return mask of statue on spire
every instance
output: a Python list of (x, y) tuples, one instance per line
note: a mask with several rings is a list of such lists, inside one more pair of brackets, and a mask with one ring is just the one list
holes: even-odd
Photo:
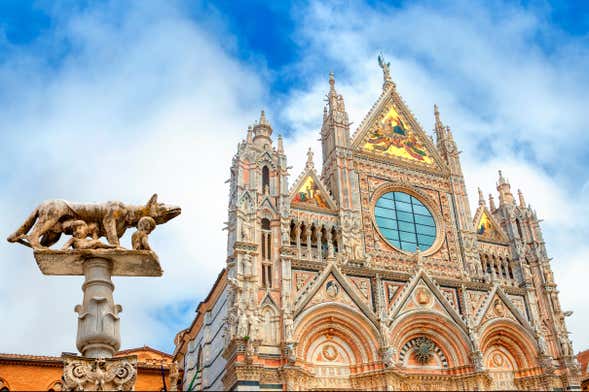
[(330, 113), (335, 123), (346, 126), (350, 125), (349, 124), (348, 117), (347, 113), (345, 109), (345, 105), (344, 100), (342, 95), (337, 93), (335, 89), (335, 82), (334, 73), (330, 71), (329, 76), (330, 91), (327, 96), (328, 105), (329, 109), (324, 115), (324, 120)]
[(312, 150), (309, 146), (309, 148), (307, 152), (307, 156), (306, 167), (309, 168), (313, 168), (314, 166), (313, 157), (314, 155)]
[(392, 80), (390, 74), (390, 62), (386, 62), (383, 54), (381, 52), (378, 56), (378, 63), (381, 68), (382, 68), (383, 72), (383, 77), (384, 81), (383, 85), (383, 89), (387, 89), (390, 85), (394, 87), (395, 85)]

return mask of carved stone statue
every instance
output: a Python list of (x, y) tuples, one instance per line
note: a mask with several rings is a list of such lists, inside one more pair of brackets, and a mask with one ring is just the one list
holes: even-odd
[(547, 351), (547, 346), (546, 341), (540, 330), (536, 328), (535, 331), (535, 336), (537, 340), (540, 354), (545, 354)]
[(240, 312), (238, 319), (237, 335), (239, 338), (243, 338), (250, 335), (248, 335), (249, 331), (248, 318), (245, 312)]
[(284, 319), (285, 333), (285, 341), (287, 342), (291, 342), (293, 341), (294, 331), (294, 324), (292, 319), (289, 314), (287, 317), (286, 315)]
[(247, 254), (244, 254), (241, 258), (241, 270), (244, 277), (250, 277), (252, 274), (252, 265), (251, 256)]
[(84, 221), (80, 220), (76, 220), (71, 223), (71, 226), (73, 231), (72, 238), (66, 242), (62, 248), (62, 250), (66, 250), (71, 247), (74, 249), (102, 249), (115, 248), (115, 245), (105, 244), (97, 239), (88, 239), (89, 236), (93, 237), (93, 233), (91, 233), (88, 225)]
[[(101, 204), (76, 204), (61, 200), (51, 200), (40, 204), (15, 233), (8, 237), (8, 242), (17, 242), (33, 248), (35, 259), (40, 270), (46, 275), (82, 275), (85, 279), (82, 289), (83, 293), (82, 303), (75, 307), (78, 317), (76, 345), (83, 357), (63, 354), (64, 365), (63, 385), (66, 390), (134, 390), (137, 356), (111, 358), (120, 347), (120, 316), (122, 306), (114, 302), (112, 276), (162, 276), (162, 270), (157, 256), (149, 247), (148, 236), (158, 224), (162, 224), (179, 215), (181, 208), (157, 202), (157, 193), (144, 206), (133, 206), (118, 202), (109, 202)], [(132, 238), (133, 251), (121, 247), (119, 241), (129, 227), (138, 227)], [(47, 248), (56, 243), (64, 233), (73, 235), (59, 251)], [(106, 237), (108, 244), (99, 241), (102, 236)]]
[(570, 340), (566, 334), (562, 334), (559, 339), (563, 355), (563, 356), (567, 357), (572, 355), (572, 346)]
[(120, 247), (119, 239), (123, 236), (127, 228), (136, 226), (141, 218), (147, 216), (152, 217), (157, 224), (162, 224), (179, 215), (182, 210), (178, 207), (157, 202), (157, 194), (154, 194), (145, 206), (134, 206), (114, 201), (98, 204), (85, 204), (71, 203), (64, 200), (51, 200), (41, 203), (15, 232), (8, 237), (8, 242), (18, 242), (36, 249), (49, 247), (58, 241), (62, 233), (70, 234), (73, 221), (82, 220), (89, 226), (94, 224), (99, 237), (103, 236), (107, 238), (109, 244)]
[(148, 242), (148, 237), (151, 232), (155, 229), (156, 223), (154, 219), (148, 216), (145, 216), (140, 219), (138, 223), (137, 230), (132, 236), (132, 246), (134, 250), (152, 250)]

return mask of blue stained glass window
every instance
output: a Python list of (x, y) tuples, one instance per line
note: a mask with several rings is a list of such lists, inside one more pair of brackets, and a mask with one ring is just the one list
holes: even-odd
[(436, 228), (433, 216), (426, 206), (411, 195), (401, 192), (390, 192), (383, 195), (377, 200), (375, 210), (375, 221), (381, 233), (387, 240), (391, 244), (396, 247), (409, 252), (415, 252), (418, 248), (422, 251), (429, 249), (432, 245), (436, 236)]

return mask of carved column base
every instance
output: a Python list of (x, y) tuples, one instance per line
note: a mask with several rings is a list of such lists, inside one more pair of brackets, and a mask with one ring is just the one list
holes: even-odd
[(93, 358), (111, 358), (120, 347), (119, 314), (122, 310), (121, 306), (114, 303), (113, 296), (114, 286), (111, 277), (113, 267), (110, 259), (95, 257), (84, 260), (83, 266), (85, 281), (82, 288), (84, 294), (83, 303), (75, 307), (78, 317), (77, 347), (83, 356)]
[(102, 358), (96, 359), (64, 354), (62, 356), (64, 365), (63, 384), (64, 389), (70, 391), (105, 391), (109, 390), (128, 391), (134, 390), (137, 372), (137, 356), (133, 355), (124, 357), (114, 358)]

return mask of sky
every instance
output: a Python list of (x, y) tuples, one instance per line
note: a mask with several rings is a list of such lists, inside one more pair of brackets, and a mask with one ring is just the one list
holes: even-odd
[[(149, 239), (165, 271), (162, 278), (115, 278), (115, 300), (123, 306), (121, 318), (122, 349), (146, 345), (171, 353), (175, 334), (189, 325), (199, 304), (225, 264), (226, 234), (222, 229), (227, 217), (229, 167), (239, 141), (264, 108), (277, 136), (282, 133), (293, 180), (304, 167), (306, 148), (313, 147), (317, 168), (321, 159), (318, 139), (329, 72), (333, 72), (355, 129), (381, 92), (382, 74), (376, 59), (381, 51), (391, 64), (391, 74), (399, 91), (426, 131), (433, 129), (433, 104), (438, 104), (443, 122), (451, 127), (459, 148), (473, 212), (477, 204), (477, 186), (494, 195), (498, 169), (502, 169), (515, 191), (521, 189), (541, 220), (563, 309), (575, 311), (567, 321), (576, 352), (589, 347), (589, 297), (584, 289), (589, 271), (589, 146), (589, 73), (589, 11), (585, 2), (415, 1), (389, 3), (311, 1), (307, 2), (159, 1), (0, 1), (0, 207), (4, 213), (0, 223), (0, 238), (12, 233), (40, 201), (57, 198), (86, 202), (118, 200), (141, 205), (156, 191), (161, 201), (182, 206), (182, 215), (157, 229)], [(0, 352), (57, 355), (64, 351), (75, 352), (75, 306), (81, 299), (81, 277), (50, 277), (41, 275), (29, 249), (0, 240), (0, 310), (4, 316), (0, 336)]]

